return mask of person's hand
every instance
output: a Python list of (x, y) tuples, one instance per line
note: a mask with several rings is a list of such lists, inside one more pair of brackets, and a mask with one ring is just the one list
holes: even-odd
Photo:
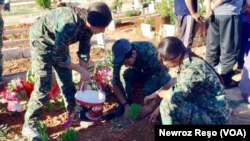
[[(87, 85), (86, 81), (89, 81), (90, 79), (90, 74), (89, 73), (85, 68), (81, 67), (79, 68), (81, 68), (79, 72), (81, 76), (81, 79), (79, 83), (79, 88), (82, 90), (86, 90), (87, 89)], [(82, 86), (83, 84), (83, 88)]]
[(90, 75), (88, 71), (84, 68), (80, 66), (80, 68), (81, 68), (79, 72), (81, 76), (81, 81), (89, 81), (90, 79)]
[(154, 124), (157, 120), (157, 119), (160, 114), (159, 105), (151, 114), (149, 120), (150, 124)]
[(191, 15), (194, 20), (195, 18), (195, 21), (200, 22), (202, 21), (202, 18), (200, 14), (196, 13), (195, 13)]
[(153, 93), (154, 94), (149, 95), (144, 98), (144, 104), (147, 105), (153, 100), (156, 98), (157, 98), (157, 94)]
[(208, 19), (212, 16), (213, 12), (211, 9), (209, 9), (206, 11), (205, 18), (206, 19)]

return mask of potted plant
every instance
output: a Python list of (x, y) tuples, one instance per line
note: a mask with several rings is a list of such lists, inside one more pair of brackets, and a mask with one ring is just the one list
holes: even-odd
[(156, 12), (159, 13), (162, 18), (162, 22), (165, 23), (170, 24), (168, 23), (173, 24), (174, 24), (175, 19), (174, 16), (173, 8), (174, 4), (174, 0), (162, 0), (161, 2), (157, 2), (155, 8), (156, 8)]
[(141, 24), (141, 29), (143, 36), (150, 37), (151, 39), (152, 36), (152, 32), (151, 34), (152, 29), (153, 21), (151, 17), (149, 16), (145, 16), (142, 23)]
[(123, 0), (114, 0), (113, 3), (113, 4), (112, 8), (114, 13), (120, 12), (123, 4)]

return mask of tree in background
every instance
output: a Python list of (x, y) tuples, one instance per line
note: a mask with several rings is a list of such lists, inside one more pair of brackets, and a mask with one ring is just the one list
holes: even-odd
[(49, 9), (51, 6), (51, 0), (36, 0), (36, 4), (40, 7), (45, 9)]

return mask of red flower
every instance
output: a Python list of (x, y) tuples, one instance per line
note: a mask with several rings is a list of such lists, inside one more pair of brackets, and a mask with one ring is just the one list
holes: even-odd
[(29, 99), (34, 88), (34, 84), (32, 83), (27, 82), (26, 79), (27, 78), (22, 78), (23, 82), (23, 85), (26, 91), (27, 96)]
[[(26, 78), (21, 79), (23, 80), (23, 84), (26, 91), (26, 93), (28, 97), (29, 99), (31, 95), (31, 94), (34, 89), (34, 83), (30, 83), (26, 81)], [(52, 84), (52, 87), (50, 91), (49, 98), (52, 99), (56, 99), (54, 98), (58, 95), (59, 91), (59, 88), (55, 80), (55, 83)]]
[(52, 100), (56, 98), (60, 91), (59, 92), (59, 88), (56, 82), (56, 80), (52, 85), (52, 87), (50, 93), (49, 98)]

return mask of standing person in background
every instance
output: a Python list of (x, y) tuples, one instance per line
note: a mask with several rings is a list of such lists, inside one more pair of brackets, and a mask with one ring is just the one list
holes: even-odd
[(2, 75), (3, 71), (3, 56), (2, 52), (3, 42), (3, 31), (4, 23), (1, 12), (2, 12), (2, 11), (4, 4), (4, 0), (0, 0), (0, 85), (3, 81)]
[[(81, 82), (90, 80), (90, 76), (87, 70), (88, 62), (90, 58), (90, 40), (93, 34), (97, 34), (105, 31), (105, 29), (109, 24), (112, 19), (112, 16), (109, 8), (105, 3), (99, 2), (92, 3), (87, 10), (74, 7), (61, 7), (52, 10), (42, 17), (30, 28), (29, 35), (31, 51), (32, 68), (35, 73), (35, 86), (27, 105), (22, 133), (25, 136), (30, 140), (41, 140), (37, 128), (36, 123), (39, 122), (39, 118), (43, 111), (43, 107), (49, 100), (49, 93), (52, 86), (52, 70), (55, 71), (57, 83), (60, 88), (64, 101), (68, 117), (67, 121), (71, 121), (75, 114), (75, 97), (76, 89), (72, 79), (72, 70), (78, 71), (81, 75)], [(77, 54), (79, 58), (79, 63), (72, 63), (69, 52), (69, 45), (77, 42), (79, 40), (79, 48)]]
[(4, 7), (4, 11), (10, 11), (10, 0), (5, 0)]
[[(250, 104), (250, 86), (249, 88), (250, 80), (250, 55), (248, 55), (246, 59), (246, 62), (245, 62), (242, 74), (240, 84), (239, 82), (239, 87), (243, 100), (249, 104)], [(249, 42), (250, 44), (250, 41)]]
[(209, 25), (207, 39), (206, 56), (206, 60), (211, 66), (216, 67), (221, 62), (221, 76), (224, 82), (224, 87), (227, 88), (237, 87), (238, 84), (239, 83), (231, 79), (234, 74), (233, 68), (237, 60), (238, 54), (240, 47), (240, 39), (241, 41), (240, 34), (240, 16), (239, 18), (241, 8), (244, 0), (212, 0), (206, 0), (207, 9), (207, 17), (209, 17)]
[(178, 37), (184, 44), (187, 48), (191, 48), (193, 43), (193, 39), (195, 35), (195, 30), (196, 22), (201, 22), (202, 18), (198, 12), (197, 14), (198, 6), (198, 0), (174, 0), (174, 6), (175, 12), (177, 19), (178, 33)]
[(244, 60), (245, 54), (248, 55), (248, 49), (247, 47), (248, 41), (250, 37), (250, 0), (244, 0), (244, 2), (241, 12), (241, 18), (240, 16), (241, 22), (241, 26), (243, 30), (241, 32), (241, 37), (242, 37), (240, 49), (238, 57), (238, 61), (237, 68), (235, 71), (236, 74), (241, 73), (244, 65)]

